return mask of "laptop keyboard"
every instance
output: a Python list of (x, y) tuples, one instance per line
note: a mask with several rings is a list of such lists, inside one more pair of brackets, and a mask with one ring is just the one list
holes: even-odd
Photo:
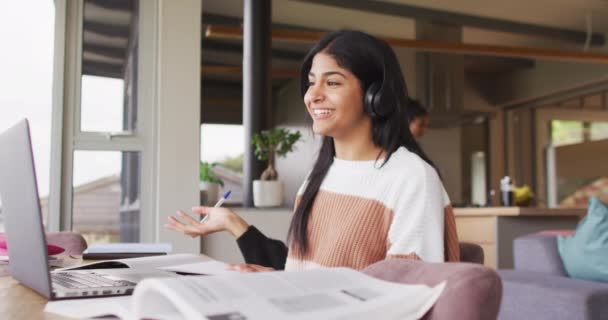
[(108, 279), (100, 275), (93, 273), (57, 272), (51, 274), (53, 284), (59, 285), (66, 288), (74, 289), (93, 288), (112, 287), (131, 286), (135, 286), (136, 284), (132, 282), (124, 280), (120, 280), (116, 281)]

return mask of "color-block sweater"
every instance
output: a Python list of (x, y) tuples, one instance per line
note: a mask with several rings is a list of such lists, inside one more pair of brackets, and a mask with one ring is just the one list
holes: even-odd
[[(305, 256), (297, 256), (294, 250), (289, 250), (281, 242), (267, 238), (252, 225), (237, 241), (247, 263), (261, 264), (279, 269), (298, 270), (319, 267), (334, 267), (339, 266), (361, 269), (373, 263), (388, 258), (412, 258), (430, 262), (459, 261), (459, 252), (454, 219), (447, 194), (435, 169), (417, 155), (401, 146), (391, 157), (387, 163), (381, 166), (383, 160), (353, 161), (335, 159), (321, 185), (310, 211), (307, 234), (310, 248)], [(307, 185), (306, 180), (298, 192), (296, 206)]]

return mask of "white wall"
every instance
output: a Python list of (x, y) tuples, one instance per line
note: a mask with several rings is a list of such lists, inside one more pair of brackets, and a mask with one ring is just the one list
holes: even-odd
[[(265, 235), (270, 238), (280, 240), (286, 244), (287, 234), (292, 217), (292, 210), (288, 208), (267, 208), (263, 209), (251, 208), (235, 208), (236, 212), (251, 225), (255, 226)], [(221, 261), (229, 263), (245, 263), (243, 257), (233, 236), (227, 232), (220, 232), (202, 237), (202, 253)]]
[(293, 208), (294, 201), (298, 190), (305, 178), (312, 168), (317, 157), (321, 139), (320, 136), (314, 136), (310, 125), (311, 121), (308, 116), (302, 99), (300, 93), (299, 80), (293, 80), (287, 85), (279, 90), (273, 100), (275, 105), (275, 118), (274, 120), (276, 125), (291, 130), (299, 130), (302, 136), (302, 140), (295, 144), (294, 151), (285, 157), (276, 159), (276, 169), (279, 174), (279, 179), (285, 184), (284, 201), (283, 205), (288, 208)]
[(199, 200), (198, 180), (200, 145), (200, 80), (201, 0), (176, 1), (159, 1), (158, 16), (158, 31), (159, 36), (157, 46), (158, 58), (157, 62), (158, 70), (156, 88), (158, 114), (157, 123), (156, 152), (157, 162), (155, 171), (157, 175), (155, 195), (156, 206), (155, 215), (157, 233), (155, 239), (161, 242), (169, 242), (173, 244), (174, 252), (187, 252), (196, 253), (200, 252), (199, 241), (175, 232), (164, 229), (163, 225), (167, 220), (167, 216), (179, 209), (184, 210), (198, 204)]
[(402, 72), (404, 76), (409, 95), (415, 98), (417, 88), (416, 81), (416, 55), (414, 50), (406, 48), (393, 48), (400, 64)]
[(461, 127), (451, 127), (453, 128), (427, 130), (425, 134), (419, 141), (423, 149), (439, 169), (444, 185), (452, 203), (462, 203), (462, 159), (461, 155), (462, 151), (461, 131)]
[(593, 64), (566, 62), (559, 61), (537, 60), (534, 69), (515, 71), (499, 79), (495, 85), (501, 89), (496, 91), (498, 100), (503, 103), (506, 102), (540, 96), (561, 90), (603, 79), (608, 77), (608, 64)]

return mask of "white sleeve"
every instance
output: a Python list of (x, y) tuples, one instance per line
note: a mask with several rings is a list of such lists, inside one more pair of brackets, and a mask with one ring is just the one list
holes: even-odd
[(415, 254), (425, 262), (444, 262), (444, 211), (445, 193), (441, 182), (435, 170), (430, 166), (425, 164), (423, 169), (415, 176), (409, 177), (405, 183), (394, 211), (392, 223), (389, 229), (388, 240), (390, 246), (386, 256), (406, 256)]
[(450, 197), (449, 196), (444, 186), (442, 185), (441, 187), (443, 191), (443, 206), (444, 208), (450, 205), (451, 203)]
[(298, 190), (296, 195), (299, 196), (303, 195), (303, 194), (305, 191), (309, 181), (310, 175), (312, 172), (312, 170), (308, 172), (304, 180), (300, 186)]

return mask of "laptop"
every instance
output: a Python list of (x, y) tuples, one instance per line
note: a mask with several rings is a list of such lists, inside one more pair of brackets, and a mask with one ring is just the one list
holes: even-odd
[(147, 277), (178, 276), (173, 273), (161, 271), (145, 271), (129, 269), (104, 269), (57, 271), (50, 272), (49, 267), (45, 234), (39, 200), (28, 120), (24, 119), (0, 135), (0, 149), (3, 153), (0, 157), (0, 197), (5, 224), (5, 229), (9, 258), (9, 269), (13, 278), (51, 300), (68, 298), (114, 296), (131, 294), (137, 282)]

